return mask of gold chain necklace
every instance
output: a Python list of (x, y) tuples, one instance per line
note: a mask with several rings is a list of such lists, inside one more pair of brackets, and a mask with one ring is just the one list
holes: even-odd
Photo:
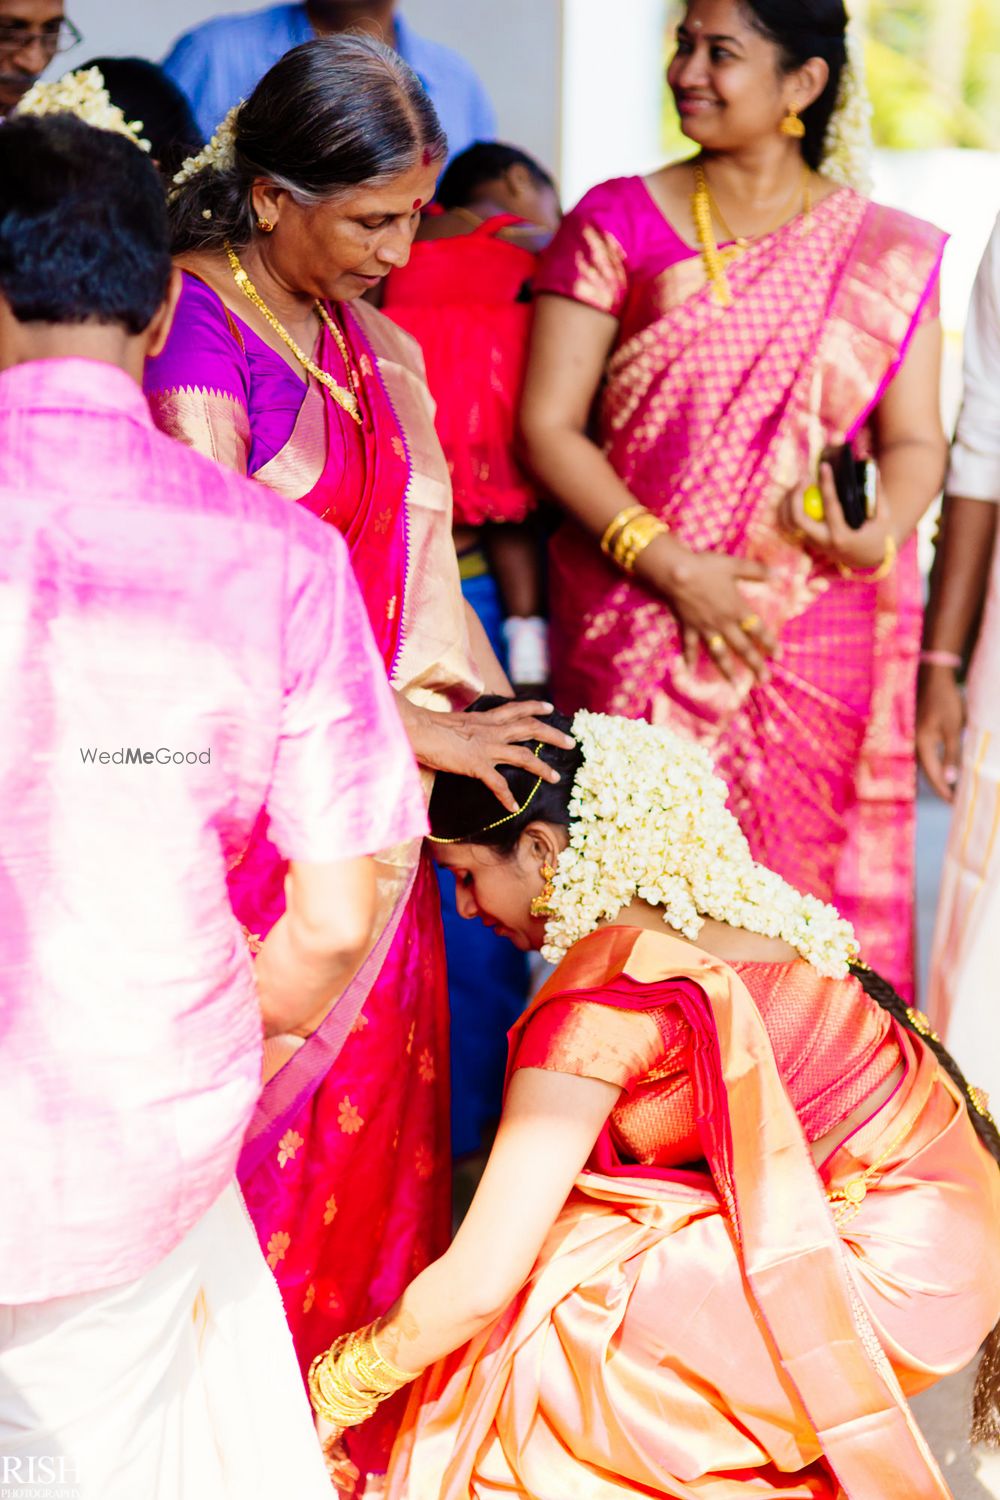
[[(696, 169), (704, 183), (712, 210), (725, 238), (742, 251), (748, 249), (752, 243), (774, 232), (789, 220), (788, 204), (792, 195), (786, 202), (786, 206), (769, 226), (753, 235), (739, 236), (730, 227), (715, 196), (712, 192), (704, 168), (699, 165)], [(804, 165), (801, 187), (802, 201), (802, 211), (806, 217), (807, 228), (811, 228), (813, 200), (812, 175), (807, 165)]]
[[(729, 265), (748, 249), (754, 241), (782, 226), (785, 220), (753, 237), (739, 237), (733, 234), (712, 195), (704, 168), (699, 161), (694, 164), (695, 190), (692, 199), (692, 214), (705, 268), (716, 301), (720, 306), (733, 306), (733, 297), (726, 272)], [(812, 228), (813, 199), (812, 176), (806, 164), (803, 169), (803, 198), (804, 232), (809, 233)], [(713, 227), (713, 215), (718, 222), (725, 236), (734, 243), (728, 248), (720, 250)]]
[(319, 301), (314, 304), (314, 309), (333, 338), (342, 356), (350, 385), (350, 390), (341, 386), (302, 349), (265, 302), (250, 279), (231, 243), (227, 241), (225, 247), (236, 285), (258, 311), (307, 372), (327, 391), (352, 420), (362, 426), (359, 395), (347, 345), (337, 325)]

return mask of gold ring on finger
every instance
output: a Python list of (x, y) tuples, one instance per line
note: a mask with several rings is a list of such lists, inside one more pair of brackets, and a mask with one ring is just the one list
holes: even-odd
[(741, 630), (750, 635), (757, 633), (761, 629), (762, 621), (759, 615), (751, 613), (739, 622)]
[(708, 649), (713, 656), (717, 656), (725, 652), (726, 644), (724, 636), (719, 633), (714, 633), (707, 638), (706, 642)]

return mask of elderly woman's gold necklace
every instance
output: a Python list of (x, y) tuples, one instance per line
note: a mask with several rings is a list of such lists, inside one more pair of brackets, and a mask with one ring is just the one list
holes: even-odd
[[(740, 237), (733, 234), (711, 192), (704, 168), (699, 161), (694, 166), (695, 190), (692, 199), (692, 214), (707, 276), (713, 290), (713, 296), (719, 305), (728, 307), (733, 305), (733, 297), (726, 272), (728, 266), (750, 247), (752, 242), (781, 227), (785, 219), (754, 237)], [(807, 234), (812, 228), (813, 197), (812, 176), (808, 164), (803, 165), (803, 194), (802, 209)], [(731, 247), (720, 249), (713, 229), (713, 215), (717, 220), (724, 233), (732, 242)]]
[(333, 338), (342, 356), (350, 385), (350, 390), (341, 386), (304, 351), (267, 305), (250, 279), (231, 243), (227, 241), (225, 247), (236, 285), (263, 317), (303, 367), (333, 398), (337, 403), (358, 425), (362, 425), (359, 396), (346, 342), (333, 319), (319, 301), (315, 302), (314, 309)]

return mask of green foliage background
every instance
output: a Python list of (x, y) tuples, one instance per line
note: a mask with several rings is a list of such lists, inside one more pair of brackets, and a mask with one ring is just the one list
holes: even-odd
[[(865, 36), (869, 83), (874, 105), (874, 132), (877, 145), (897, 149), (922, 149), (947, 146), (1000, 150), (1000, 0), (856, 0), (851, 9)], [(672, 156), (685, 154), (692, 149), (680, 132), (675, 112), (668, 94), (664, 122), (665, 143)], [(668, 52), (672, 51), (674, 16), (668, 35)]]

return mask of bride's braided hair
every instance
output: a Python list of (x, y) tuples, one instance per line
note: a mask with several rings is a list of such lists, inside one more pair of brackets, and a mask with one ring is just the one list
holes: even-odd
[[(853, 965), (851, 971), (867, 994), (906, 1029), (919, 1037), (931, 1051), (962, 1093), (974, 1128), (986, 1148), (1000, 1167), (1000, 1132), (987, 1110), (984, 1098), (970, 1086), (958, 1064), (922, 1016), (909, 1007), (889, 983), (875, 972), (861, 965)], [(1000, 1322), (987, 1339), (983, 1348), (973, 1396), (971, 1440), (1000, 1449)]]

